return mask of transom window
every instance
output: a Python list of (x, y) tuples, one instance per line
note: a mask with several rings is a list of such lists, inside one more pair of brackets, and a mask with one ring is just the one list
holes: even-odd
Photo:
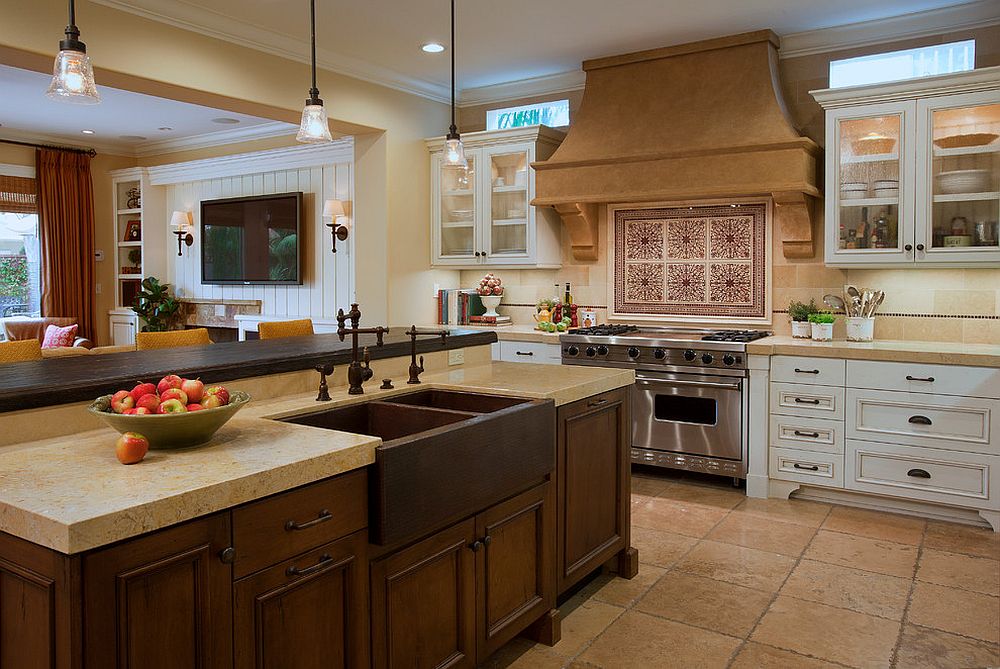
[(975, 66), (975, 40), (963, 41), (831, 61), (830, 66), (830, 88), (835, 88), (888, 82), (972, 70)]
[(552, 127), (569, 126), (569, 99), (503, 108), (487, 111), (487, 130), (495, 130), (543, 124)]

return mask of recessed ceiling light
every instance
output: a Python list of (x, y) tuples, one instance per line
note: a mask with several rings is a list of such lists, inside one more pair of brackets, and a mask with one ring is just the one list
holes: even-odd
[(118, 138), (125, 141), (143, 141), (147, 139), (147, 137), (135, 135), (122, 135)]
[(91, 129), (84, 129), (80, 131), (83, 133), (81, 134), (90, 135), (94, 135), (95, 131)]
[(170, 131), (174, 129), (171, 127), (164, 126), (157, 129), (160, 131)]
[(431, 53), (439, 53), (445, 51), (445, 46), (440, 43), (436, 42), (429, 42), (422, 45), (421, 48), (424, 52)]
[(211, 122), (218, 124), (228, 125), (232, 124), (236, 124), (241, 123), (239, 119), (228, 117), (221, 117), (212, 119), (211, 118)]

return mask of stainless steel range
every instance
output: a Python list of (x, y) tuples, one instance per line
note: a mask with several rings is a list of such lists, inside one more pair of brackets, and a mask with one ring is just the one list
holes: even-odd
[(576, 330), (560, 337), (563, 364), (631, 368), (636, 370), (636, 383), (632, 391), (632, 438), (631, 459), (635, 463), (697, 471), (740, 478), (746, 477), (747, 384), (746, 343), (770, 335), (765, 331), (674, 329), (627, 325), (604, 325)]

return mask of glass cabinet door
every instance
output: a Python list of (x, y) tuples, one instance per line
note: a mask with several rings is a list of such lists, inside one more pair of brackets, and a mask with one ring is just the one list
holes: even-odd
[(445, 259), (452, 258), (466, 261), (478, 259), (476, 227), (476, 170), (477, 164), (476, 155), (470, 151), (466, 151), (468, 165), (467, 169), (444, 167), (438, 160), (440, 205), (438, 209), (440, 216), (437, 226), (439, 232), (437, 241), (439, 258)]
[(485, 176), (489, 179), (489, 205), (486, 231), (489, 247), (489, 259), (494, 262), (506, 262), (512, 259), (528, 257), (531, 250), (528, 246), (530, 237), (529, 230), (531, 223), (530, 192), (530, 148), (522, 146), (489, 148), (484, 157), (488, 162), (488, 169)]
[(826, 193), (835, 225), (827, 239), (834, 261), (887, 263), (912, 261), (912, 243), (911, 206), (906, 199), (913, 167), (913, 150), (908, 139), (911, 103), (868, 106), (865, 116), (857, 116), (858, 110), (848, 110), (831, 118), (833, 145), (828, 148), (828, 168), (835, 177), (835, 193)]
[(921, 101), (921, 137), (926, 144), (922, 147), (924, 174), (929, 181), (918, 197), (921, 223), (918, 233), (918, 250), (925, 246), (927, 261), (960, 262), (975, 260), (1000, 261), (1000, 128), (1000, 104), (995, 93), (984, 94), (974, 93)]

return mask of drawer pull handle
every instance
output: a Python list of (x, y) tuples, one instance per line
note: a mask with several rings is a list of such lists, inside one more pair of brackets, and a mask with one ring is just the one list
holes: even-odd
[(315, 519), (300, 523), (289, 519), (284, 526), (286, 531), (295, 531), (308, 529), (314, 526), (332, 519), (333, 515), (327, 510), (323, 508)]
[(799, 397), (795, 397), (794, 400), (795, 403), (817, 405), (821, 404), (819, 399), (812, 399)]
[(317, 563), (307, 568), (300, 569), (293, 565), (286, 569), (286, 576), (291, 577), (297, 577), (306, 576), (317, 572), (324, 568), (327, 564), (334, 559), (328, 554), (323, 554), (319, 559)]
[(919, 415), (914, 415), (909, 418), (908, 422), (912, 424), (930, 426), (933, 424), (931, 419), (925, 416)]
[(793, 368), (795, 373), (806, 374), (811, 374), (818, 375), (821, 371), (817, 369), (810, 370), (806, 370), (797, 368)]
[(794, 463), (793, 466), (794, 468), (802, 470), (815, 471), (819, 471), (819, 466), (815, 465), (805, 465), (798, 463)]
[(912, 469), (907, 472), (907, 476), (918, 478), (929, 479), (931, 478), (931, 474), (925, 470), (921, 469)]
[(796, 430), (794, 430), (793, 433), (796, 436), (812, 438), (819, 438), (820, 434), (817, 432), (807, 432)]
[(602, 399), (595, 400), (588, 403), (587, 407), (595, 407), (603, 405), (608, 402), (608, 398), (600, 398)]
[(529, 352), (515, 351), (515, 354), (519, 356), (533, 356), (534, 353), (530, 351)]
[(932, 377), (915, 377), (908, 374), (905, 378), (909, 381), (930, 382), (934, 382), (936, 378)]

